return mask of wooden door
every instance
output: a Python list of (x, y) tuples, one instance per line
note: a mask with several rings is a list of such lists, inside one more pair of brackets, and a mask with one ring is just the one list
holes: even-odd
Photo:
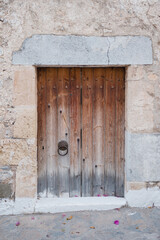
[[(124, 196), (124, 113), (125, 93), (124, 68), (38, 68), (38, 193), (40, 197), (58, 197), (103, 196), (109, 195), (120, 196)], [(61, 140), (68, 142), (68, 154), (61, 156), (58, 153), (58, 144)]]

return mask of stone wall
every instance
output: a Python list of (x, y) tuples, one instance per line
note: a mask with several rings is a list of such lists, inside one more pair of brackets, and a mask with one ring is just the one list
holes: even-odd
[[(36, 197), (37, 179), (37, 166), (36, 139), (37, 135), (36, 84), (36, 68), (32, 66), (20, 66), (12, 64), (12, 60), (13, 52), (18, 51), (26, 39), (36, 34), (74, 35), (91, 36), (147, 36), (152, 40), (153, 56), (153, 64), (149, 65), (134, 65), (126, 67), (126, 146), (130, 146), (130, 150), (126, 152), (126, 193), (131, 190), (147, 189), (146, 182), (160, 182), (160, 175), (157, 169), (160, 168), (160, 160), (159, 162), (160, 148), (159, 144), (160, 132), (160, 13), (160, 0), (99, 0), (95, 1), (87, 0), (76, 1), (70, 0), (62, 0), (46, 1), (42, 0), (36, 1), (27, 0), (23, 1), (17, 0), (2, 0), (0, 3), (0, 109), (0, 168), (7, 167), (9, 172), (8, 178), (13, 180), (4, 180), (2, 171), (0, 171), (0, 182), (9, 183), (10, 190), (6, 196), (12, 197), (14, 192), (17, 197)], [(9, 170), (14, 165), (16, 174)], [(15, 176), (15, 186), (8, 182), (14, 182)]]

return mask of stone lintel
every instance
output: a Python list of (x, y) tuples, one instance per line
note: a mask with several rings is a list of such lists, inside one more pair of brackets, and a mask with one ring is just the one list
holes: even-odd
[(28, 38), (24, 41), (20, 50), (13, 53), (12, 63), (22, 65), (49, 66), (111, 66), (118, 65), (122, 66), (134, 64), (152, 64), (152, 43), (150, 37), (140, 36), (127, 36), (105, 37), (98, 37), (90, 36), (92, 37), (80, 36), (72, 36), (40, 35), (34, 35), (30, 38)]

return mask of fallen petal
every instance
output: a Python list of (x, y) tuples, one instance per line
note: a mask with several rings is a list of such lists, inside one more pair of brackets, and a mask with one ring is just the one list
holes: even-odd
[(107, 194), (103, 194), (104, 197), (108, 197), (108, 195)]
[(36, 218), (33, 217), (30, 219), (34, 220)]
[(62, 214), (62, 217), (65, 217), (66, 215), (67, 214)]
[(19, 226), (20, 224), (19, 220), (17, 223), (16, 221), (16, 226)]
[(99, 194), (96, 196), (100, 197), (102, 195)]
[(114, 223), (115, 225), (119, 225), (119, 221), (117, 220), (115, 220)]
[(78, 197), (76, 194), (75, 197)]
[(70, 220), (74, 217), (71, 216), (66, 219), (69, 220)]

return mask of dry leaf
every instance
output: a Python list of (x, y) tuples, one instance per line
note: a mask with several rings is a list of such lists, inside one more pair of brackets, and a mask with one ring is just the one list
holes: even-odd
[(95, 227), (93, 226), (89, 227), (92, 229), (95, 229)]
[(66, 219), (69, 220), (70, 220), (74, 217), (71, 216)]
[(139, 227), (136, 227), (136, 229), (139, 229)]

